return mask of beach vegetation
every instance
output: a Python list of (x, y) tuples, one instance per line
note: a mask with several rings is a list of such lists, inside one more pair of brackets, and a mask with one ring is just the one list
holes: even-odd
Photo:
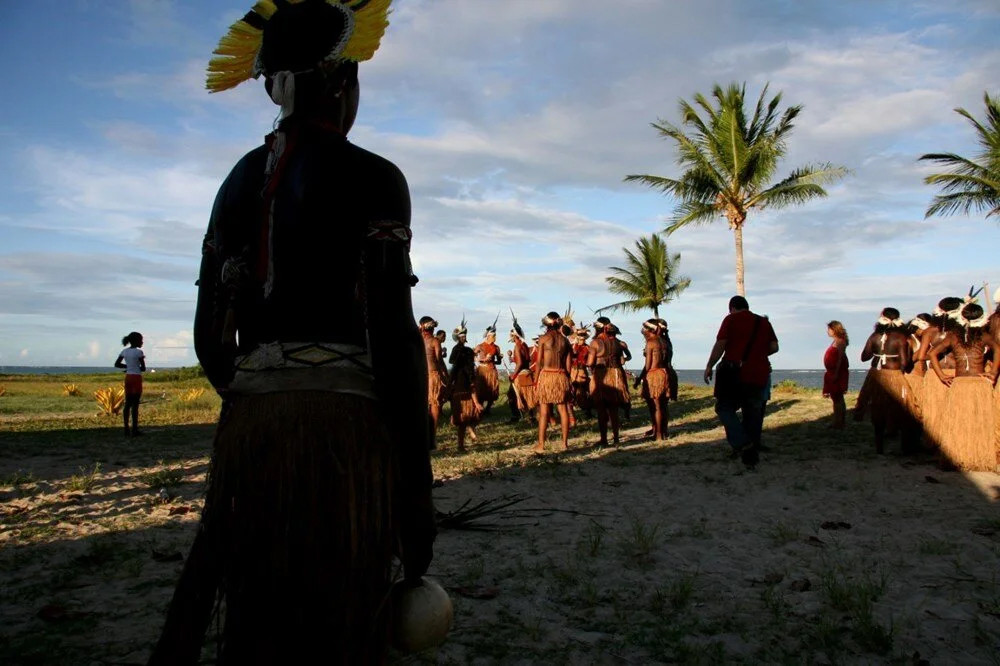
[(847, 172), (846, 168), (828, 163), (808, 164), (793, 169), (783, 178), (774, 180), (780, 164), (787, 151), (787, 141), (803, 106), (793, 105), (780, 112), (781, 92), (768, 99), (768, 86), (764, 85), (751, 114), (747, 112), (746, 84), (732, 83), (725, 87), (714, 85), (710, 98), (698, 93), (692, 101), (680, 100), (680, 125), (660, 119), (652, 125), (662, 137), (674, 142), (682, 173), (674, 178), (640, 173), (626, 176), (625, 181), (640, 183), (671, 196), (676, 200), (675, 210), (664, 232), (669, 235), (684, 227), (725, 219), (734, 235), (736, 258), (736, 293), (745, 296), (743, 230), (750, 213), (802, 204), (828, 194), (823, 186), (841, 179)]
[(79, 473), (71, 476), (65, 487), (67, 491), (89, 493), (96, 483), (102, 466), (99, 462), (95, 462), (92, 468), (81, 466), (79, 468)]
[(972, 157), (966, 157), (953, 153), (929, 153), (918, 158), (948, 170), (932, 174), (923, 178), (926, 184), (940, 186), (940, 193), (935, 196), (926, 211), (925, 217), (986, 212), (986, 218), (1000, 214), (1000, 95), (993, 96), (984, 92), (985, 119), (980, 121), (964, 108), (953, 109), (973, 126), (980, 150)]
[(69, 397), (77, 397), (82, 394), (78, 386), (74, 383), (70, 384), (63, 384), (63, 395)]
[(659, 318), (659, 307), (677, 298), (691, 283), (690, 278), (679, 275), (680, 253), (669, 253), (666, 244), (659, 235), (654, 233), (648, 237), (641, 237), (636, 242), (634, 251), (624, 247), (626, 267), (608, 267), (612, 274), (605, 278), (609, 291), (626, 299), (597, 309), (596, 313), (623, 311), (637, 312), (651, 308), (654, 318)]
[(124, 404), (124, 387), (106, 387), (95, 391), (93, 395), (102, 414), (110, 416), (119, 414)]

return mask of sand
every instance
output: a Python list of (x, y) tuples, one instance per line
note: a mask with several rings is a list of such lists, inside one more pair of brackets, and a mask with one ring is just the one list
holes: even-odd
[[(638, 408), (621, 449), (593, 450), (594, 422), (571, 441), (569, 454), (531, 456), (532, 428), (486, 422), (468, 454), (455, 454), (447, 427), (435, 463), (438, 510), (451, 511), (467, 501), (515, 496), (523, 501), (489, 519), (493, 531), (441, 530), (429, 574), (449, 590), (455, 604), (455, 626), (443, 647), (416, 657), (393, 656), (404, 663), (718, 663), (722, 662), (871, 663), (995, 663), (1000, 650), (1000, 474), (941, 472), (929, 457), (876, 456), (869, 427), (854, 423), (840, 436), (824, 428), (829, 406), (813, 391), (776, 396), (768, 418), (761, 464), (751, 472), (729, 457), (707, 395), (688, 392), (665, 445), (645, 440)], [(171, 435), (169, 446), (159, 447), (155, 428), (140, 447), (113, 440), (109, 431), (93, 431), (102, 441), (63, 449), (49, 433), (0, 433), (0, 470), (6, 482), (28, 477), (0, 488), (0, 591), (0, 660), (4, 663), (144, 663), (159, 632), (164, 610), (194, 534), (212, 431), (192, 426), (187, 438)], [(104, 461), (89, 483), (78, 467)], [(172, 478), (167, 500), (160, 497), (156, 481)]]

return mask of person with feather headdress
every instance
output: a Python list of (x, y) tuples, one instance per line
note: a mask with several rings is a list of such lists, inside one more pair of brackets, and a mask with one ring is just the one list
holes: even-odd
[(569, 431), (571, 424), (569, 406), (571, 395), (571, 387), (569, 376), (572, 362), (571, 353), (571, 345), (562, 332), (563, 320), (556, 312), (550, 312), (541, 320), (547, 331), (539, 337), (537, 348), (538, 352), (537, 365), (533, 373), (536, 389), (535, 393), (539, 408), (538, 442), (532, 451), (543, 454), (546, 432), (553, 405), (559, 413), (562, 433), (561, 450), (567, 450)]
[(902, 433), (902, 447), (904, 452), (913, 452), (916, 443), (914, 439), (919, 431), (912, 416), (914, 411), (913, 404), (914, 397), (903, 372), (910, 364), (911, 349), (906, 331), (906, 325), (896, 308), (887, 307), (882, 310), (872, 333), (866, 341), (861, 357), (862, 362), (873, 362), (866, 379), (869, 403), (877, 453), (884, 453), (884, 442), (888, 429), (897, 430)]
[(608, 327), (613, 325), (607, 317), (599, 317), (594, 324), (596, 334), (588, 349), (587, 365), (591, 370), (590, 394), (597, 412), (600, 435), (599, 446), (608, 446), (608, 428), (610, 423), (614, 446), (619, 444), (619, 410), (626, 403), (628, 393), (626, 376), (621, 364), (623, 353), (619, 340), (608, 332)]
[(670, 379), (668, 369), (672, 356), (672, 352), (663, 336), (659, 319), (649, 319), (642, 324), (641, 332), (646, 341), (644, 352), (644, 367), (634, 384), (635, 388), (641, 387), (641, 395), (647, 404), (653, 428), (651, 434), (655, 441), (666, 440), (668, 436), (669, 416)]
[(428, 377), (428, 409), (432, 424), (432, 430), (436, 433), (440, 416), (440, 410), (449, 393), (449, 381), (448, 372), (444, 362), (444, 351), (439, 339), (434, 332), (439, 323), (431, 317), (425, 316), (418, 321), (424, 346)]
[(496, 325), (499, 318), (499, 312), (494, 323), (486, 329), (483, 339), (473, 350), (478, 364), (476, 370), (476, 390), (477, 398), (484, 408), (483, 415), (488, 416), (492, 406), (499, 397), (499, 375), (497, 369), (497, 364), (502, 362), (502, 353), (496, 342)]
[(465, 442), (467, 434), (474, 442), (476, 439), (475, 427), (478, 423), (484, 410), (476, 394), (475, 385), (476, 379), (475, 354), (467, 345), (467, 337), (468, 331), (464, 317), (461, 323), (452, 333), (454, 344), (449, 359), (451, 366), (451, 420), (456, 429), (459, 451), (466, 451)]
[[(923, 376), (921, 389), (917, 392), (920, 402), (919, 411), (925, 446), (933, 450), (939, 449), (943, 437), (942, 422), (947, 394), (947, 386), (939, 380), (937, 373), (931, 371), (931, 360), (935, 355), (944, 375), (954, 377), (956, 370), (954, 357), (950, 350), (944, 350), (939, 346), (944, 340), (954, 321), (967, 301), (960, 297), (947, 297), (940, 300), (934, 309), (928, 325), (918, 334), (920, 345), (914, 356), (914, 366), (922, 366)], [(863, 387), (858, 399), (859, 404), (863, 404), (862, 399), (867, 397), (867, 390)]]
[(592, 402), (589, 389), (590, 379), (587, 364), (587, 358), (589, 351), (587, 340), (590, 334), (588, 325), (575, 327), (572, 338), (572, 365), (570, 378), (573, 389), (573, 404), (584, 411), (584, 415), (589, 419), (592, 414)]
[(410, 200), (405, 177), (394, 164), (347, 141), (359, 103), (358, 63), (372, 57), (386, 28), (389, 0), (261, 0), (224, 35), (209, 66), (207, 89), (216, 93), (263, 74), (267, 93), (282, 110), (275, 131), (237, 163), (219, 190), (204, 240), (193, 339), (200, 364), (226, 405), (216, 431), (201, 520), (167, 613), (166, 622), (149, 664), (198, 664), (206, 630), (219, 604), (219, 664), (381, 663), (387, 654), (392, 608), (387, 602), (399, 557), (406, 580), (418, 586), (429, 565), (436, 528), (429, 453), (431, 445), (424, 350), (411, 307)]
[(535, 386), (531, 368), (531, 352), (525, 340), (525, 334), (512, 310), (511, 312), (513, 321), (509, 339), (513, 346), (507, 353), (512, 365), (510, 380), (517, 399), (517, 407), (520, 413), (527, 415), (532, 422), (536, 421), (533, 409), (538, 405), (535, 396)]
[(939, 352), (951, 351), (956, 362), (955, 376), (945, 374), (936, 355), (931, 355), (931, 366), (939, 381), (948, 388), (940, 426), (941, 435), (940, 452), (949, 464), (964, 470), (995, 471), (1000, 462), (1000, 399), (995, 388), (1000, 368), (994, 368), (992, 372), (986, 371), (986, 352), (991, 350), (995, 358), (1000, 357), (1000, 343), (988, 331), (989, 317), (981, 306), (975, 303), (967, 303), (961, 310), (936, 348)]

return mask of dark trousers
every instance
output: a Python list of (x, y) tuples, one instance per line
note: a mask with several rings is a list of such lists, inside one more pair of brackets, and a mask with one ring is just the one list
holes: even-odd
[[(750, 444), (759, 445), (761, 441), (761, 435), (765, 408), (767, 400), (767, 387), (761, 387), (745, 384), (741, 384), (738, 398), (717, 398), (716, 407), (716, 412), (725, 429), (728, 442), (738, 452)], [(737, 415), (738, 410), (742, 415)]]

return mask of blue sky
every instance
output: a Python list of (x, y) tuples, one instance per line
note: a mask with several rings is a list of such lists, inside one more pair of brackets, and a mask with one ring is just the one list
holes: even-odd
[[(973, 134), (952, 108), (962, 106), (981, 116), (983, 91), (1000, 92), (1000, 7), (994, 2), (818, 2), (515, 0), (398, 0), (380, 52), (361, 68), (362, 103), (352, 140), (397, 162), (409, 179), (413, 204), (416, 315), (431, 314), (450, 330), (465, 312), (474, 335), (511, 306), (528, 325), (572, 300), (580, 319), (615, 299), (604, 288), (605, 267), (622, 264), (622, 247), (663, 226), (674, 202), (621, 180), (628, 173), (676, 174), (673, 151), (648, 124), (658, 118), (677, 121), (677, 100), (731, 81), (745, 81), (754, 96), (767, 81), (790, 104), (803, 104), (784, 171), (804, 162), (832, 161), (853, 170), (823, 201), (751, 217), (745, 231), (748, 297), (754, 310), (770, 314), (783, 347), (774, 364), (783, 368), (819, 367), (828, 319), (842, 319), (855, 340), (853, 357), (882, 306), (894, 305), (910, 316), (985, 279), (1000, 287), (999, 227), (981, 217), (922, 219), (934, 191), (920, 182), (929, 169), (915, 161), (924, 152), (975, 153)], [(0, 170), (0, 365), (111, 365), (128, 331), (143, 331), (151, 366), (192, 364), (191, 329), (200, 241), (216, 189), (234, 162), (267, 134), (277, 111), (256, 81), (216, 96), (203, 91), (205, 64), (220, 35), (252, 4), (229, 2), (44, 0), (6, 5), (0, 31), (4, 100), (0, 106)], [(667, 240), (693, 284), (667, 309), (679, 367), (702, 367), (734, 286), (732, 235), (722, 223), (678, 232)], [(643, 314), (615, 317), (634, 348)]]

